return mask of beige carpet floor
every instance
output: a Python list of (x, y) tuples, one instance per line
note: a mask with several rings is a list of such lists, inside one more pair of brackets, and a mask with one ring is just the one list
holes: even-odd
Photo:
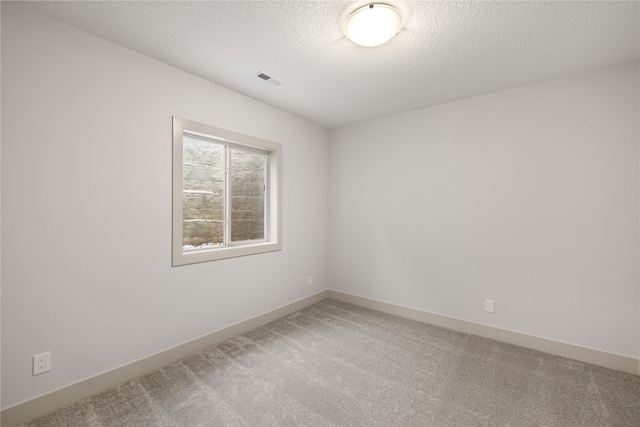
[(84, 400), (30, 423), (29, 427), (64, 426), (421, 426), (640, 426), (640, 377), (436, 327), (328, 299), (298, 312), (113, 389)]

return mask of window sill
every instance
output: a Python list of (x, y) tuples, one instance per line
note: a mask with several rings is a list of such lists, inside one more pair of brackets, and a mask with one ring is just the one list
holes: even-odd
[(184, 252), (181, 247), (179, 253), (173, 253), (173, 266), (178, 266), (190, 264), (226, 259), (282, 250), (282, 243), (278, 242), (263, 242), (255, 244), (217, 248), (206, 250), (200, 250), (188, 252)]

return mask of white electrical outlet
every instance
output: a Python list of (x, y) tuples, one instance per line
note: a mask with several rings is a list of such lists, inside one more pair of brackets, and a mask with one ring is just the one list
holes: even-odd
[(34, 376), (42, 373), (50, 371), (51, 367), (51, 352), (47, 352), (37, 355), (33, 356), (33, 374)]
[(313, 282), (313, 278), (312, 276), (308, 276), (308, 279), (307, 284), (309, 287), (312, 286)]
[(485, 302), (485, 312), (492, 313), (494, 313), (494, 301), (492, 300), (486, 299)]

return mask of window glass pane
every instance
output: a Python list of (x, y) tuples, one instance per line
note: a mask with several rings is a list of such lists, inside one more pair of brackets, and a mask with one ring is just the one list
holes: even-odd
[(223, 228), (225, 163), (225, 147), (221, 144), (185, 135), (183, 141), (183, 250), (207, 249), (224, 245), (224, 232)]
[(242, 150), (230, 147), (230, 172), (231, 218), (231, 241), (237, 241), (265, 239), (265, 181), (266, 155)]

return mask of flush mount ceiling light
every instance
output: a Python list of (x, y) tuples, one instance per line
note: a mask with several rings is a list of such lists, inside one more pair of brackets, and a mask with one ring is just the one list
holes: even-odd
[(377, 46), (386, 42), (398, 34), (402, 26), (402, 18), (398, 10), (390, 5), (379, 3), (373, 3), (356, 9), (347, 19), (344, 28), (345, 35), (350, 40), (362, 46), (369, 47)]

